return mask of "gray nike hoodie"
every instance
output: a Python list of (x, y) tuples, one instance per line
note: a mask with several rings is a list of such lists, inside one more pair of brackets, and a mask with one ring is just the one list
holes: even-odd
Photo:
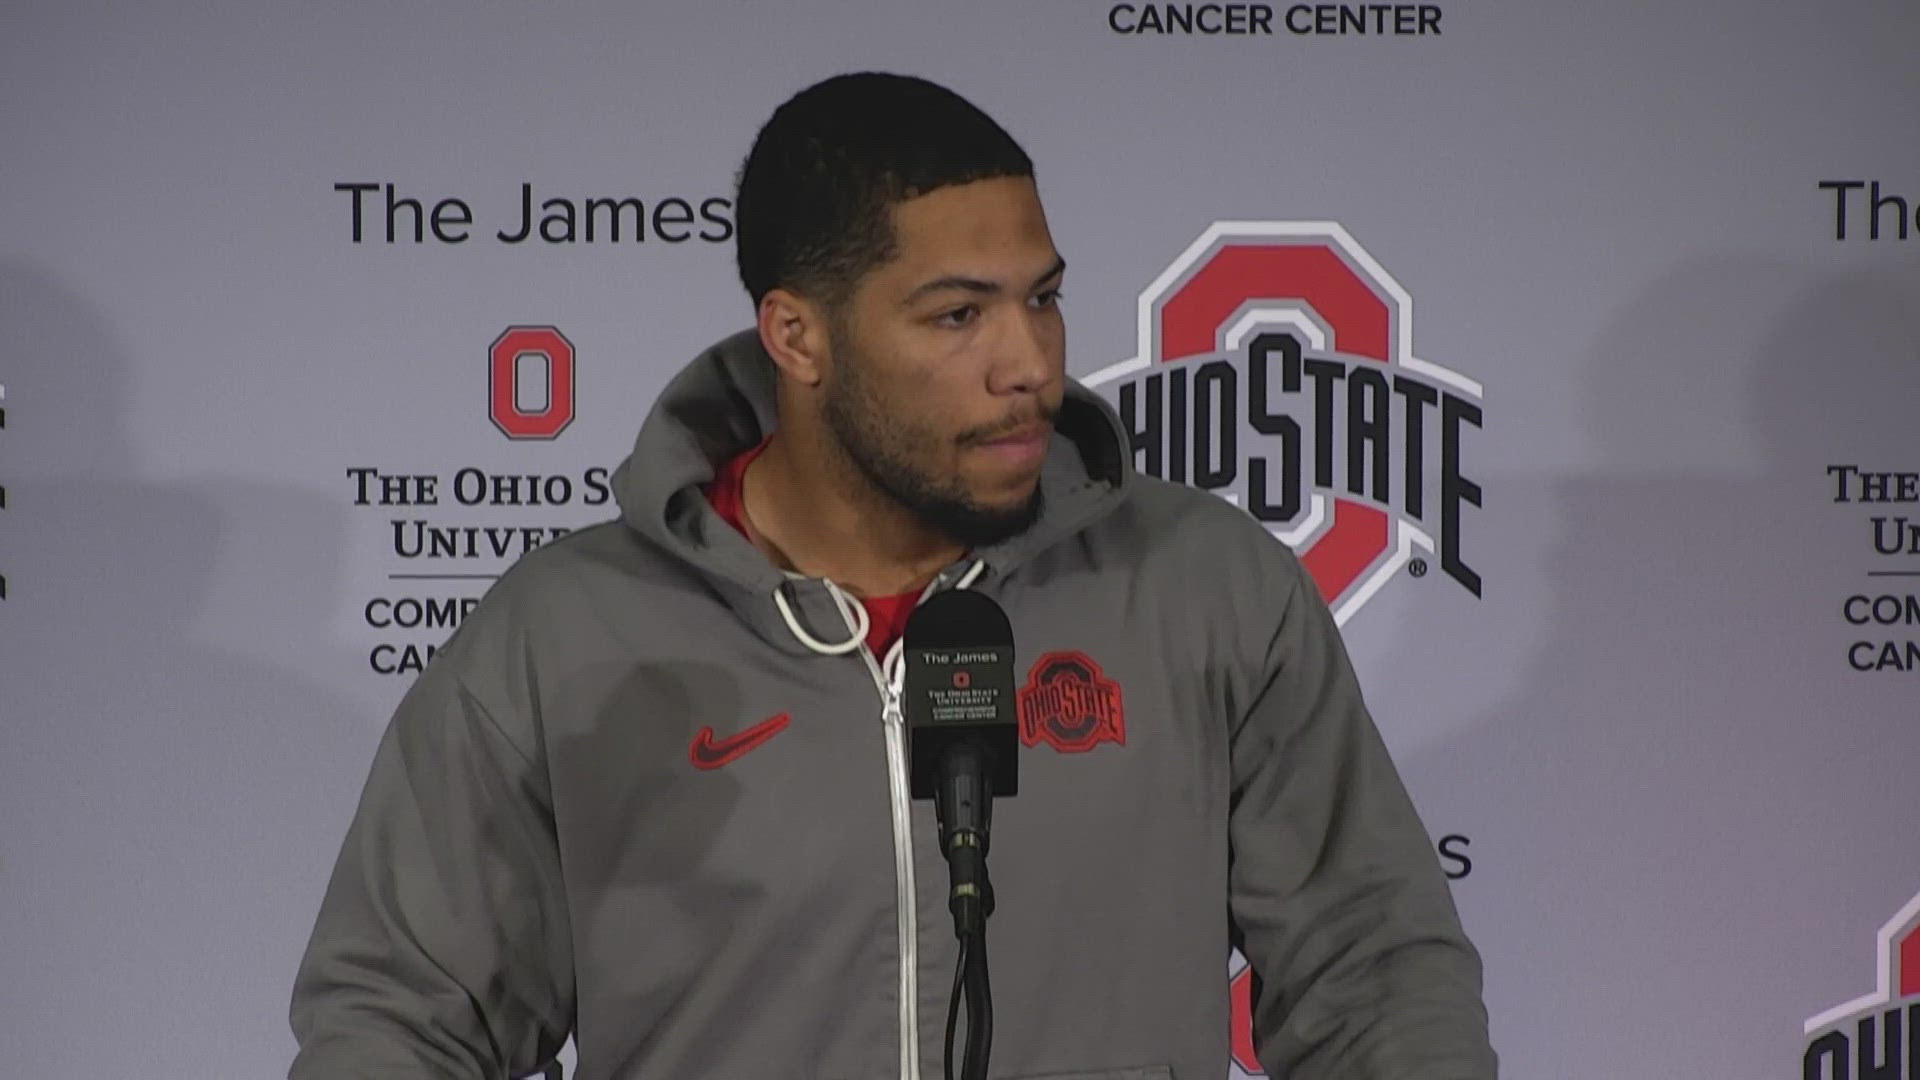
[[(660, 395), (614, 480), (622, 516), (531, 552), (504, 574), (410, 687), (381, 741), (293, 987), (294, 1079), (518, 1077), (537, 1072), (573, 1036), (579, 1080), (937, 1080), (956, 952), (931, 802), (909, 800), (898, 702), (899, 649), (875, 658), (862, 643), (860, 606), (834, 584), (780, 571), (712, 510), (700, 486), (776, 423), (774, 372), (752, 331), (700, 354)], [(991, 862), (999, 905), (988, 926), (995, 1013), (992, 1076), (1078, 1080), (1223, 1080), (1229, 1069), (1229, 947), (1241, 946), (1258, 976), (1252, 1039), (1265, 1070), (1288, 1080), (1492, 1080), (1478, 954), (1463, 934), (1429, 839), (1370, 720), (1331, 616), (1293, 554), (1246, 514), (1212, 495), (1133, 473), (1127, 434), (1102, 398), (1071, 384), (1043, 470), (1044, 512), (1029, 532), (949, 565), (927, 589), (971, 588), (997, 599), (1013, 622), (1022, 737), (1020, 794), (997, 804)]]

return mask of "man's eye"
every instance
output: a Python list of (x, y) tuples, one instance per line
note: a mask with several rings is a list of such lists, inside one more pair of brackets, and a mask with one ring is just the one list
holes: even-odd
[(968, 324), (978, 315), (978, 309), (972, 304), (936, 315), (934, 321), (938, 326), (958, 328)]
[(1036, 306), (1043, 308), (1055, 306), (1064, 299), (1064, 293), (1059, 289), (1053, 289), (1035, 295), (1034, 300)]

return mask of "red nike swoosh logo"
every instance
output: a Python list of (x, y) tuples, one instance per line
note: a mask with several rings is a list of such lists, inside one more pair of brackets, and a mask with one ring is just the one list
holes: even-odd
[(694, 767), (706, 770), (718, 769), (761, 745), (786, 728), (790, 721), (789, 714), (782, 712), (723, 740), (716, 741), (712, 727), (704, 727), (693, 739), (688, 753)]

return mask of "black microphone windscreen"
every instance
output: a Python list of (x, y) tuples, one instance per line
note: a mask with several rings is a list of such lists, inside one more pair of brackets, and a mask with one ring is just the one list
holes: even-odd
[(1012, 633), (1010, 623), (1003, 609), (991, 598), (968, 589), (954, 589), (937, 593), (924, 601), (911, 613), (904, 632), (904, 649), (947, 649), (978, 645), (1012, 645)]
[(931, 798), (938, 781), (939, 763), (947, 749), (963, 741), (977, 743), (987, 754), (995, 797), (1017, 793), (1018, 723), (1014, 682), (1014, 647), (1010, 622), (997, 601), (966, 588), (939, 592), (923, 601), (910, 616), (903, 637), (905, 670), (904, 709), (907, 731), (912, 797)]

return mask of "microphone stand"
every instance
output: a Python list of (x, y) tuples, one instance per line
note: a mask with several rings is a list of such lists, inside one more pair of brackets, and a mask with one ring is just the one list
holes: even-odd
[(948, 862), (950, 875), (949, 909), (952, 914), (959, 948), (945, 1034), (945, 1077), (956, 1080), (953, 1068), (954, 1033), (959, 1005), (964, 999), (968, 1015), (967, 1038), (959, 1080), (986, 1080), (992, 1037), (992, 1008), (986, 944), (986, 922), (994, 907), (994, 896), (986, 866), (992, 795), (989, 755), (977, 740), (958, 742), (942, 758), (936, 800), (942, 850)]

